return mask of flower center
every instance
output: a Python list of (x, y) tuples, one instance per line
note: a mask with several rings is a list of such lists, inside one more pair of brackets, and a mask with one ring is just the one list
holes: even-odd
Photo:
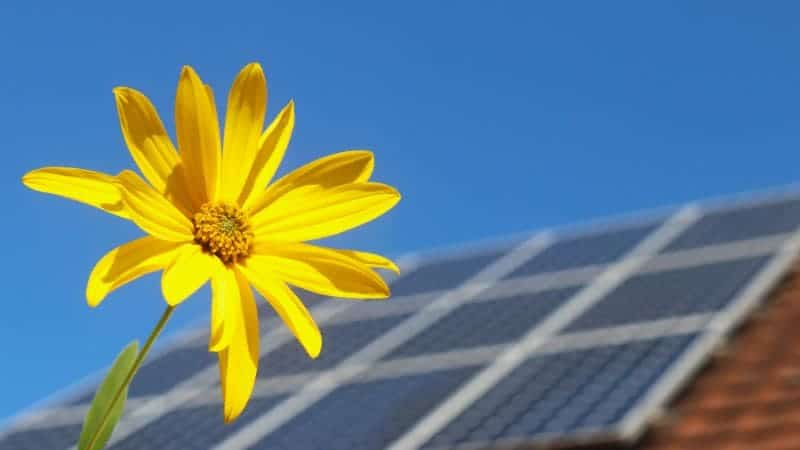
[(249, 254), (251, 244), (254, 234), (251, 229), (247, 215), (235, 206), (219, 203), (205, 203), (193, 217), (195, 241), (207, 251), (217, 256), (226, 264), (236, 262)]

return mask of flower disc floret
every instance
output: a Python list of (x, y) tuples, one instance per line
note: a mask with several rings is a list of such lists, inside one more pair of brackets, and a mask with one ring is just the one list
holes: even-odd
[(249, 255), (254, 235), (247, 214), (235, 206), (220, 203), (214, 204), (208, 203), (203, 205), (193, 217), (195, 241), (208, 252), (216, 256), (226, 264), (234, 263)]

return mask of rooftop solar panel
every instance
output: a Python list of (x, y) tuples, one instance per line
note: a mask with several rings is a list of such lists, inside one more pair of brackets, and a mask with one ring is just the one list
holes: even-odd
[(641, 225), (585, 235), (580, 235), (559, 240), (510, 274), (505, 278), (512, 278), (532, 275), (600, 264), (608, 264), (615, 261), (648, 235), (658, 226), (660, 222), (654, 222)]
[[(555, 290), (545, 291), (465, 304), (449, 314), (443, 319), (416, 336), (391, 353), (392, 358), (415, 356), (428, 353), (441, 352), (464, 348), (470, 348), (481, 345), (492, 345), (510, 342), (518, 338), (532, 326), (545, 317), (563, 302), (576, 293), (579, 287), (573, 287)], [(479, 334), (474, 330), (483, 330)]]
[(294, 339), (285, 343), (276, 350), (265, 355), (259, 365), (259, 377), (266, 378), (281, 375), (311, 371), (319, 371), (331, 368), (369, 343), (395, 325), (401, 322), (409, 315), (398, 315), (388, 317), (329, 325), (322, 325), (321, 329), (324, 341), (325, 351), (321, 353), (317, 359), (311, 360), (299, 344)]
[(190, 406), (170, 412), (164, 416), (159, 421), (149, 424), (140, 431), (108, 447), (108, 450), (133, 450), (156, 449), (162, 450), (179, 449), (193, 449), (208, 448), (223, 440), (226, 435), (241, 428), (263, 411), (272, 409), (283, 397), (271, 397), (254, 399), (247, 410), (237, 421), (230, 425), (225, 425), (221, 419), (221, 406), (217, 404)]
[[(342, 386), (324, 398), (313, 408), (308, 409), (252, 447), (251, 450), (349, 450), (382, 449), (400, 435), (423, 414), (476, 371), (476, 366), (457, 369)], [(378, 409), (375, 405), (385, 405)]]
[(621, 421), (624, 415), (669, 366), (676, 361), (696, 336), (689, 334), (628, 343), (624, 344), (534, 357), (527, 360), (485, 395), (433, 437), (423, 448), (452, 449), (469, 444), (474, 447), (492, 448), (496, 441), (522, 441), (530, 443), (552, 440), (566, 440), (572, 436), (586, 437), (589, 433), (605, 434), (606, 428)]
[[(262, 360), (255, 395), (245, 415), (232, 426), (222, 426), (216, 362), (201, 336), (181, 341), (144, 364), (132, 387), (128, 412), (112, 438), (112, 449), (146, 448), (218, 450), (248, 448), (324, 450), (348, 449), (491, 448), (496, 445), (569, 443), (578, 439), (613, 440), (633, 436), (711, 351), (713, 344), (769, 290), (800, 249), (800, 195), (784, 195), (707, 210), (687, 206), (665, 220), (653, 219), (565, 233), (543, 233), (518, 242), (418, 260), (416, 267), (392, 282), (393, 300), (366, 304), (304, 295), (313, 307), (326, 343), (318, 360), (309, 360), (288, 332), (272, 317), (263, 321)], [(21, 419), (0, 433), (0, 450), (71, 450), (91, 396), (85, 391)]]
[(429, 262), (425, 262), (405, 276), (398, 279), (392, 286), (392, 296), (400, 297), (428, 292), (435, 292), (455, 288), (472, 276), (507, 253), (509, 248), (505, 247), (476, 253), (457, 259), (436, 260)]
[(0, 450), (60, 450), (68, 448), (77, 441), (80, 434), (81, 428), (81, 424), (74, 424), (72, 425), (64, 425), (38, 429), (32, 429), (16, 431), (12, 431), (8, 434), (0, 438)]
[(730, 207), (710, 212), (664, 249), (665, 252), (749, 239), (760, 237), (794, 232), (800, 225), (800, 198), (791, 197), (734, 207)]
[(719, 310), (735, 299), (736, 295), (770, 260), (769, 255), (659, 272), (635, 275), (606, 296), (568, 326), (564, 331), (573, 332), (651, 320), (657, 320)]

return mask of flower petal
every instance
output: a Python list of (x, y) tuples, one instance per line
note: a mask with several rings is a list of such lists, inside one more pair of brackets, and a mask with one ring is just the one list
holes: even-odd
[(97, 307), (107, 295), (117, 288), (143, 275), (163, 268), (173, 260), (178, 249), (182, 245), (147, 236), (124, 244), (112, 250), (103, 256), (97, 263), (90, 274), (86, 289), (87, 301), (90, 307)]
[(116, 87), (114, 92), (122, 134), (131, 155), (147, 181), (158, 191), (168, 197), (186, 216), (190, 215), (193, 208), (192, 202), (187, 190), (180, 159), (168, 134), (155, 108), (147, 97), (137, 90), (126, 87)]
[(203, 251), (199, 245), (190, 244), (182, 247), (173, 261), (165, 268), (162, 278), (162, 293), (167, 303), (172, 306), (178, 305), (196, 291), (212, 277), (219, 270), (224, 266), (218, 258)]
[(190, 189), (194, 190), (201, 203), (215, 200), (217, 195), (221, 154), (220, 147), (219, 124), (213, 99), (209, 90), (190, 66), (184, 66), (180, 78), (176, 97), (175, 114), (176, 131), (179, 151), (186, 173), (187, 182), (191, 183)]
[(242, 186), (247, 179), (250, 169), (259, 147), (259, 141), (263, 128), (266, 111), (267, 91), (266, 80), (261, 66), (256, 63), (251, 63), (241, 70), (233, 84), (229, 93), (225, 123), (222, 159), (222, 177), (220, 187), (220, 199), (230, 203), (237, 202)]
[(238, 315), (240, 311), (237, 305), (239, 301), (239, 290), (235, 272), (231, 270), (218, 270), (211, 278), (212, 299), (211, 310), (211, 328), (209, 342), (209, 352), (218, 352), (228, 347), (239, 320)]
[(387, 258), (377, 254), (353, 250), (331, 249), (331, 250), (352, 258), (370, 267), (389, 270), (398, 275), (400, 274), (400, 269), (394, 262)]
[(291, 139), (295, 121), (294, 102), (290, 101), (270, 124), (261, 137), (258, 145), (257, 152), (252, 160), (247, 172), (243, 172), (244, 181), (239, 198), (239, 204), (246, 206), (260, 197), (276, 172), (283, 159), (286, 150)]
[(257, 242), (247, 261), (248, 267), (259, 267), (261, 271), (268, 271), (285, 282), (316, 293), (327, 296), (362, 299), (377, 298), (385, 298), (389, 296), (389, 288), (381, 277), (359, 261), (332, 250), (304, 243)]
[(329, 188), (345, 184), (367, 182), (374, 168), (374, 158), (372, 152), (365, 150), (351, 150), (333, 154), (316, 160), (291, 172), (277, 181), (265, 191), (254, 190), (264, 185), (255, 185), (253, 193), (243, 205), (251, 214), (255, 214), (286, 193), (304, 188), (309, 189)]
[(269, 302), (278, 315), (292, 332), (311, 358), (316, 358), (320, 353), (322, 346), (322, 335), (311, 315), (303, 303), (291, 289), (283, 282), (275, 277), (270, 267), (264, 264), (264, 259), (258, 258), (248, 258), (239, 267), (242, 272), (259, 293)]
[(123, 201), (126, 206), (133, 221), (146, 232), (162, 240), (178, 242), (189, 241), (193, 239), (193, 223), (162, 195), (157, 192), (134, 172), (127, 170), (120, 173), (117, 178), (121, 187)]
[[(238, 322), (228, 347), (218, 353), (223, 401), (223, 414), (225, 423), (229, 423), (236, 419), (244, 409), (252, 393), (255, 383), (258, 365), (259, 351), (259, 333), (257, 309), (250, 288), (242, 275), (237, 273), (236, 277), (239, 290), (239, 302), (231, 302), (236, 310), (234, 317), (238, 317)], [(235, 270), (227, 267), (226, 270)]]
[(393, 187), (378, 183), (353, 183), (326, 189), (292, 191), (274, 201), (266, 208), (251, 216), (253, 228), (256, 235), (268, 236), (269, 240), (299, 242), (331, 236), (348, 230), (375, 219), (391, 209), (402, 197)]
[(128, 212), (123, 204), (116, 177), (111, 175), (83, 169), (66, 167), (46, 167), (31, 171), (24, 175), (22, 179), (23, 184), (33, 190), (60, 196), (84, 203), (123, 218), (129, 218)]

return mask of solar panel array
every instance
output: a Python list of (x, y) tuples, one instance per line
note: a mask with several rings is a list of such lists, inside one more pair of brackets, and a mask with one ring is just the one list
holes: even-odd
[[(279, 449), (324, 450), (487, 449), (524, 444), (559, 444), (629, 440), (638, 436), (661, 407), (686, 382), (724, 336), (756, 306), (796, 257), (800, 243), (800, 194), (783, 195), (702, 207), (690, 205), (678, 210), (614, 224), (535, 234), (513, 241), (427, 257), (406, 258), (403, 275), (392, 281), (393, 298), (387, 302), (349, 302), (304, 295), (326, 338), (321, 358), (311, 361), (268, 309), (262, 309), (262, 360), (254, 398), (241, 418), (232, 425), (222, 425), (216, 361), (206, 350), (207, 337), (202, 330), (192, 332), (145, 364), (132, 385), (127, 410), (108, 449)], [(65, 450), (73, 448), (93, 389), (87, 389), (19, 418), (0, 434), (0, 450)]]

